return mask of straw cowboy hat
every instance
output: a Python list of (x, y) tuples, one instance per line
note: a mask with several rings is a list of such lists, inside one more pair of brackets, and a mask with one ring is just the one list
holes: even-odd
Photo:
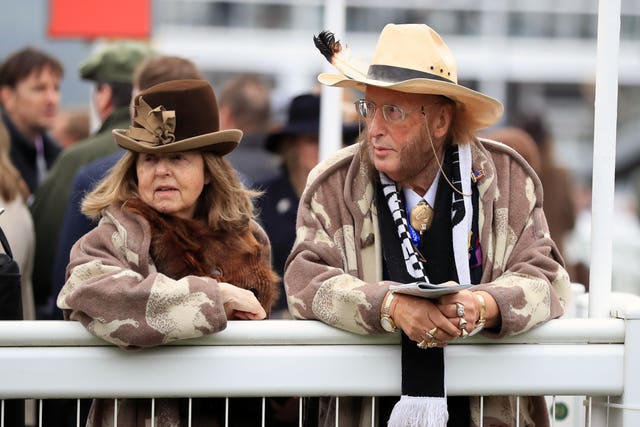
[(334, 41), (333, 34), (325, 32), (314, 38), (317, 47), (342, 74), (321, 73), (317, 81), (328, 86), (353, 87), (363, 90), (368, 85), (380, 87), (408, 93), (443, 95), (455, 101), (458, 107), (469, 111), (468, 117), (474, 129), (488, 127), (496, 123), (503, 113), (503, 105), (497, 100), (458, 84), (457, 66), (453, 54), (438, 34), (429, 26), (422, 24), (388, 24), (384, 28), (379, 37), (371, 63), (366, 71), (352, 59), (343, 54), (339, 42)]
[(128, 150), (143, 153), (167, 153), (194, 150), (208, 151), (223, 156), (236, 148), (243, 135), (242, 130), (234, 129), (220, 131), (218, 109), (214, 92), (210, 84), (204, 80), (174, 80), (155, 85), (142, 92), (135, 98), (132, 125), (127, 129), (117, 129), (112, 132), (118, 145)]

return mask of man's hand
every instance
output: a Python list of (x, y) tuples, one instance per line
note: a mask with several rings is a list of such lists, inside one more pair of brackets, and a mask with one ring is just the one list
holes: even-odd
[(397, 293), (394, 293), (395, 297), (390, 308), (390, 314), (396, 325), (403, 330), (408, 337), (418, 343), (424, 341), (428, 343), (432, 341), (437, 342), (437, 346), (444, 346), (449, 341), (461, 335), (461, 331), (458, 327), (457, 320), (453, 322), (446, 317), (431, 300)]

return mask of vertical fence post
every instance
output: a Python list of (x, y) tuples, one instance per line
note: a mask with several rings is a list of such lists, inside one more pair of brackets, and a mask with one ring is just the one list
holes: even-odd
[(622, 403), (626, 406), (635, 408), (632, 410), (625, 410), (623, 413), (623, 426), (640, 426), (640, 324), (640, 310), (637, 310), (632, 313), (628, 313), (626, 317), (625, 345), (624, 368), (624, 390), (622, 398)]
[(592, 194), (591, 253), (589, 287), (589, 317), (604, 318), (609, 316), (612, 270), (612, 236), (610, 226), (613, 222), (613, 210), (614, 194), (618, 80), (618, 58), (619, 48), (621, 0), (600, 0), (598, 12), (597, 51), (594, 136)]
[(621, 406), (621, 409), (614, 409), (610, 410), (611, 418), (609, 425), (627, 427), (640, 426), (640, 315), (640, 307), (635, 307), (622, 315), (625, 320), (625, 346), (623, 376), (624, 387), (622, 396), (612, 400)]

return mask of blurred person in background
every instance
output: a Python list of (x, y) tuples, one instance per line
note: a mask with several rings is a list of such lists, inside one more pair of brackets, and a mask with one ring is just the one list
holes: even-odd
[(67, 148), (79, 141), (83, 140), (89, 137), (90, 133), (90, 117), (89, 110), (85, 108), (69, 108), (60, 110), (50, 131), (51, 136), (56, 140), (63, 149)]
[[(316, 94), (303, 94), (293, 98), (290, 102), (286, 124), (268, 135), (265, 141), (265, 147), (268, 152), (277, 154), (281, 159), (280, 173), (270, 180), (257, 183), (255, 187), (265, 192), (257, 201), (259, 219), (271, 241), (273, 265), (277, 273), (282, 277), (284, 273), (284, 266), (295, 239), (295, 222), (300, 196), (304, 189), (309, 172), (315, 167), (319, 159), (320, 96)], [(289, 317), (284, 289), (273, 309), (273, 317)], [(343, 126), (343, 139), (350, 144), (357, 136), (357, 124)]]
[(225, 81), (220, 91), (219, 105), (221, 129), (234, 128), (241, 129), (244, 134), (242, 144), (227, 157), (236, 170), (240, 173), (246, 185), (250, 186), (275, 176), (278, 172), (279, 160), (275, 154), (265, 151), (263, 147), (265, 135), (268, 133), (271, 121), (271, 108), (270, 89), (266, 82), (257, 75), (243, 74)]
[(18, 171), (12, 163), (9, 155), (10, 138), (7, 130), (0, 120), (0, 210), (5, 210), (0, 216), (0, 225), (6, 236), (14, 257), (20, 268), (21, 282), (22, 318), (26, 320), (35, 320), (35, 310), (32, 287), (31, 274), (33, 267), (35, 251), (35, 238), (33, 221), (26, 204), (29, 193), (29, 189)]
[[(128, 128), (114, 131), (113, 135), (118, 144), (127, 151), (110, 172), (83, 201), (83, 212), (99, 222), (98, 226), (80, 239), (72, 248), (66, 282), (57, 299), (57, 305), (64, 310), (66, 319), (78, 321), (91, 333), (126, 350), (140, 349), (220, 332), (231, 319), (258, 320), (267, 316), (277, 294), (277, 275), (271, 270), (269, 239), (254, 219), (252, 199), (258, 194), (243, 187), (236, 173), (224, 157), (238, 146), (243, 133), (236, 129), (220, 130), (215, 95), (209, 83), (203, 80), (174, 80), (153, 86), (136, 96), (131, 124)], [(152, 421), (150, 399), (118, 399), (118, 423), (125, 426), (183, 425), (187, 416), (187, 399), (156, 399), (155, 417)], [(193, 399), (193, 425), (223, 425), (225, 399)], [(113, 426), (114, 400), (97, 399), (92, 406), (87, 426)], [(246, 420), (247, 411), (241, 411), (230, 420)]]
[(53, 126), (61, 100), (60, 85), (64, 70), (59, 60), (42, 51), (29, 47), (18, 51), (6, 58), (0, 67), (0, 100), (3, 109), (2, 117), (11, 139), (10, 158), (26, 183), (32, 195), (45, 178), (61, 150), (56, 141), (47, 135), (47, 131)]
[(528, 133), (522, 129), (515, 127), (499, 127), (479, 132), (479, 136), (502, 143), (512, 148), (524, 158), (538, 176), (541, 172), (542, 162), (540, 152), (536, 143)]
[[(31, 273), (33, 268), (35, 247), (35, 238), (33, 222), (26, 203), (30, 192), (20, 173), (11, 162), (10, 155), (10, 136), (4, 124), (0, 119), (0, 227), (6, 238), (14, 260), (19, 267), (20, 279), (20, 289), (18, 294), (12, 284), (5, 284), (0, 282), (0, 318), (4, 320), (35, 320), (35, 310), (31, 278)], [(3, 425), (19, 427), (25, 425), (25, 420), (35, 424), (35, 404), (30, 400), (25, 406), (24, 400), (5, 400)], [(3, 245), (0, 245), (0, 253), (4, 253)], [(10, 309), (5, 312), (4, 307)], [(21, 307), (21, 313), (17, 307)]]
[[(565, 257), (565, 241), (571, 231), (575, 227), (577, 213), (576, 202), (576, 184), (571, 171), (558, 164), (554, 154), (552, 134), (541, 116), (537, 114), (526, 114), (516, 121), (516, 126), (522, 129), (532, 137), (538, 146), (540, 152), (541, 164), (539, 175), (544, 193), (544, 209), (550, 232), (562, 256)], [(570, 277), (575, 277), (569, 266)]]
[[(640, 168), (634, 172), (630, 172), (625, 177), (616, 177), (616, 188), (614, 198), (613, 221), (606, 226), (612, 237), (612, 272), (611, 281), (612, 291), (640, 295), (640, 267), (637, 262), (640, 252)], [(566, 261), (573, 271), (572, 281), (585, 285), (587, 293), (589, 289), (589, 280), (592, 250), (592, 189), (590, 184), (592, 177), (587, 177), (578, 181), (577, 191), (579, 203), (576, 225), (568, 237), (566, 247)]]
[(51, 279), (55, 253), (73, 178), (78, 169), (96, 159), (117, 151), (118, 147), (113, 141), (111, 133), (113, 129), (126, 127), (129, 122), (133, 72), (136, 66), (154, 53), (145, 42), (123, 40), (110, 43), (98, 52), (89, 57), (79, 68), (80, 77), (93, 83), (93, 97), (92, 101), (102, 123), (98, 131), (90, 137), (64, 150), (37, 192), (31, 209), (36, 230), (36, 258), (33, 277), (35, 302), (39, 319), (50, 319), (52, 314), (49, 310), (48, 301), (52, 291)]
[[(81, 212), (81, 201), (119, 160), (126, 151), (119, 148), (115, 153), (98, 159), (79, 169), (73, 180), (57, 245), (52, 275), (52, 290), (49, 304), (53, 313), (53, 319), (62, 319), (62, 313), (55, 305), (56, 298), (65, 281), (65, 269), (69, 262), (69, 254), (74, 243), (81, 237), (95, 227), (97, 223), (92, 221)], [(132, 88), (133, 99), (140, 92), (160, 83), (173, 80), (192, 79), (204, 79), (202, 73), (192, 61), (182, 57), (160, 55), (148, 58), (138, 65), (133, 73)]]

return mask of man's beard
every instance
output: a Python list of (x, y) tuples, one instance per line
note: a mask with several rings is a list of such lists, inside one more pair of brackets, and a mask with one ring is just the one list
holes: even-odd
[[(399, 151), (399, 159), (401, 167), (401, 174), (390, 178), (399, 183), (407, 181), (416, 176), (426, 168), (433, 159), (433, 153), (431, 145), (430, 136), (426, 127), (422, 127), (418, 135), (414, 136), (409, 143), (405, 144)], [(379, 172), (375, 166), (373, 151), (365, 130), (361, 133), (361, 137), (359, 141), (361, 158), (369, 176), (373, 180), (379, 180)]]

